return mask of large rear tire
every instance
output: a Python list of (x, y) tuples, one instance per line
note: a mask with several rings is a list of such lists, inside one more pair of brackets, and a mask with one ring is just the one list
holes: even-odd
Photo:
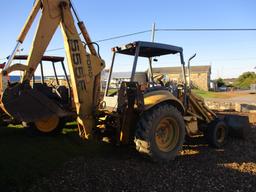
[(152, 157), (153, 160), (158, 161), (168, 161), (173, 160), (181, 149), (184, 142), (185, 132), (185, 124), (182, 116), (180, 112), (173, 106), (169, 104), (160, 104), (153, 108), (148, 111), (144, 112), (138, 123), (137, 128), (135, 132), (135, 139), (134, 141), (136, 145), (136, 149), (140, 152), (144, 153)]

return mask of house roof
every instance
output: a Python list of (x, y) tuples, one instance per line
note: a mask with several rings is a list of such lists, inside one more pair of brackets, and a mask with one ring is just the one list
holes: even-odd
[[(180, 67), (160, 67), (158, 68), (153, 68), (153, 73), (158, 73), (169, 74), (173, 74), (182, 73), (182, 68)], [(191, 66), (191, 73), (211, 73), (211, 66), (209, 65), (205, 65), (207, 66)]]
[[(182, 72), (181, 67), (161, 67), (159, 68), (153, 68), (153, 73), (171, 74), (181, 74)], [(191, 66), (191, 73), (207, 73), (211, 74), (211, 66), (209, 65), (205, 65), (207, 66)], [(112, 79), (127, 79), (131, 77), (131, 72), (113, 72), (112, 75)], [(103, 79), (101, 80), (106, 80), (108, 78), (109, 70), (107, 69), (105, 69), (104, 72), (101, 77)], [(145, 74), (145, 72), (136, 72), (136, 74)]]

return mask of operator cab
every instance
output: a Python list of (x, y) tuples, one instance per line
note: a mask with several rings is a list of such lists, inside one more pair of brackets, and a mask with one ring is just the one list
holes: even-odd
[[(114, 111), (118, 108), (117, 107), (118, 91), (122, 82), (122, 81), (131, 82), (138, 82), (140, 85), (143, 92), (147, 91), (151, 89), (163, 89), (165, 87), (171, 91), (175, 95), (171, 85), (167, 74), (154, 74), (152, 64), (153, 62), (157, 62), (160, 57), (168, 55), (179, 55), (179, 59), (181, 63), (182, 70), (184, 83), (186, 83), (185, 74), (185, 64), (183, 54), (183, 49), (180, 47), (165, 44), (149, 42), (141, 41), (135, 41), (137, 42), (130, 43), (123, 46), (116, 47), (112, 48), (113, 53), (112, 62), (109, 70), (108, 79), (106, 83), (104, 98), (104, 102), (107, 110)], [(119, 54), (123, 55), (132, 56), (132, 69), (130, 73), (125, 73), (125, 77), (119, 78), (119, 82), (113, 72), (114, 66), (116, 62), (116, 58)], [(148, 61), (147, 69), (142, 72), (137, 71), (139, 58)], [(118, 67), (126, 68), (126, 65), (121, 65)]]

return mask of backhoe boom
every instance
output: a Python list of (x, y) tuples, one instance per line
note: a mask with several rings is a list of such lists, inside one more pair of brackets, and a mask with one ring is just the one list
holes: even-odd
[[(77, 22), (81, 30), (87, 45), (88, 45), (91, 53), (87, 53), (74, 23), (71, 7), (72, 7), (70, 0), (37, 0), (34, 5), (29, 17), (19, 36), (18, 41), (20, 44), (24, 41), (26, 36), (34, 21), (37, 14), (41, 9), (41, 14), (39, 22), (32, 46), (31, 48), (26, 67), (24, 68), (25, 72), (21, 83), (29, 82), (32, 78), (50, 42), (59, 25), (61, 27), (64, 40), (65, 51), (66, 51), (68, 65), (70, 74), (73, 96), (76, 108), (78, 126), (79, 124), (80, 135), (87, 138), (91, 135), (92, 129), (95, 125), (95, 116), (94, 112), (99, 102), (99, 84), (100, 74), (105, 65), (103, 60), (98, 55), (94, 48), (84, 24), (80, 21)], [(7, 66), (4, 71), (8, 71), (9, 66)], [(6, 72), (1, 73), (6, 75)]]

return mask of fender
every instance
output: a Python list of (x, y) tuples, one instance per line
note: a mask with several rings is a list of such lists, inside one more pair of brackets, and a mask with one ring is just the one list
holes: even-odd
[(176, 107), (183, 115), (185, 113), (185, 109), (181, 101), (176, 98), (172, 93), (166, 90), (156, 90), (154, 91), (149, 92), (145, 94), (144, 95), (144, 102), (145, 110), (148, 110), (157, 105), (164, 102), (169, 103)]

